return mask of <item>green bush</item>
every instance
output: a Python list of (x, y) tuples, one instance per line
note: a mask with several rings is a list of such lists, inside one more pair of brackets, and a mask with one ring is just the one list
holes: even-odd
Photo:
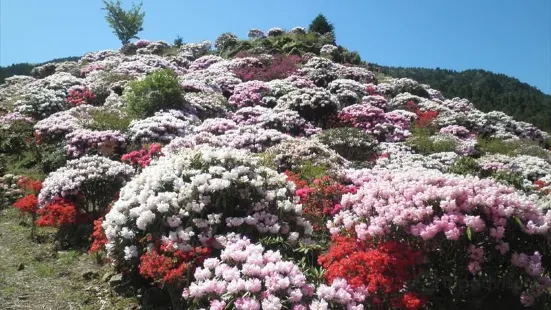
[(172, 70), (166, 69), (161, 69), (153, 72), (147, 76), (142, 80), (129, 82), (125, 90), (125, 96), (128, 103), (128, 108), (131, 115), (142, 118), (150, 116), (162, 109), (176, 108), (183, 105), (182, 91), (178, 81), (177, 76)]
[(378, 141), (372, 136), (366, 133), (362, 129), (343, 127), (341, 128), (327, 129), (316, 135), (317, 139), (328, 146), (346, 159), (356, 161), (368, 161), (371, 157), (377, 150)]
[(471, 175), (476, 176), (478, 175), (480, 171), (479, 166), (477, 162), (474, 158), (470, 157), (459, 157), (448, 170), (448, 173), (452, 173), (462, 175)]
[(33, 124), (29, 122), (25, 121), (15, 121), (10, 125), (9, 129), (0, 129), (0, 153), (12, 154), (16, 154), (27, 148), (28, 140), (32, 138), (33, 128)]
[(123, 113), (118, 113), (117, 111), (101, 110), (93, 110), (90, 115), (92, 121), (90, 125), (89, 124), (90, 129), (101, 131), (106, 130), (117, 130), (122, 132), (126, 131), (129, 125), (133, 118)]
[(478, 146), (479, 150), (483, 153), (494, 154), (500, 154), (512, 156), (521, 155), (527, 155), (537, 157), (548, 160), (551, 160), (551, 153), (543, 148), (536, 142), (529, 140), (510, 140), (488, 139), (478, 138)]
[(514, 187), (519, 190), (524, 190), (524, 177), (519, 173), (514, 173), (503, 171), (500, 171), (492, 173), (491, 177), (501, 183), (510, 186)]
[(456, 143), (453, 139), (444, 138), (435, 140), (431, 135), (429, 130), (425, 128), (415, 128), (413, 131), (411, 136), (406, 140), (406, 144), (412, 148), (419, 153), (426, 155), (443, 152), (454, 152), (456, 148)]

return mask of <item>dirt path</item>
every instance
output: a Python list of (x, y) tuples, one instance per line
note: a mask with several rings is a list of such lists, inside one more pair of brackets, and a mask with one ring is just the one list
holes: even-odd
[[(115, 309), (137, 309), (135, 298), (123, 298), (114, 296), (109, 288), (108, 284), (101, 281), (102, 276), (109, 271), (109, 266), (101, 266), (95, 263), (89, 255), (75, 251), (66, 251), (56, 252), (51, 241), (38, 242), (29, 240), (30, 228), (22, 225), (17, 210), (13, 209), (0, 210), (0, 310), (37, 309), (59, 310), (66, 309), (108, 310)], [(39, 239), (48, 240), (54, 231), (50, 229), (38, 229)]]

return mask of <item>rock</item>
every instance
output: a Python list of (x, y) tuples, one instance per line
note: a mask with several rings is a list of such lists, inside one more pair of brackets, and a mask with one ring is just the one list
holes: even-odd
[(21, 295), (17, 297), (19, 298), (17, 299), (21, 300), (25, 300), (29, 299), (29, 295)]
[(17, 266), (17, 270), (20, 271), (24, 270), (25, 266), (23, 263), (21, 263)]
[(122, 274), (115, 274), (117, 275), (113, 275), (109, 280), (109, 284), (112, 288), (113, 287), (117, 286), (121, 284), (123, 280)]
[(94, 279), (99, 277), (99, 273), (96, 271), (87, 270), (82, 273), (82, 277), (86, 280), (89, 280)]
[(102, 276), (101, 281), (102, 282), (106, 282), (110, 280), (113, 275), (115, 275), (115, 273), (110, 271), (106, 273)]

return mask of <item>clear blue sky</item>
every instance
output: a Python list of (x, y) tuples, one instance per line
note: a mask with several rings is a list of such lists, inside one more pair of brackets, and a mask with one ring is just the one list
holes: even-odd
[[(178, 34), (184, 38), (184, 42), (196, 42), (206, 39), (213, 41), (220, 33), (229, 31), (245, 39), (249, 28), (269, 29), (276, 26), (289, 29), (296, 25), (307, 26), (313, 17), (321, 12), (335, 25), (338, 43), (352, 50), (357, 50), (365, 61), (384, 65), (455, 69), (459, 70), (478, 68), (509, 75), (535, 86), (546, 93), (551, 93), (551, 0), (296, 0), (201, 0), (144, 0), (145, 17), (144, 30), (139, 36), (151, 40), (164, 40), (171, 43)], [(120, 48), (120, 44), (104, 20), (101, 0), (0, 0), (0, 66), (21, 62), (41, 62), (60, 57), (81, 55), (89, 51)], [(132, 0), (122, 0), (125, 6), (130, 7)]]

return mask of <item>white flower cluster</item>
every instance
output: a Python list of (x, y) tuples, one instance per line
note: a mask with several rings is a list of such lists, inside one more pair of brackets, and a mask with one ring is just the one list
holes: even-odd
[(11, 205), (14, 201), (22, 196), (23, 192), (17, 184), (19, 177), (11, 174), (7, 174), (0, 177), (0, 210)]
[(76, 130), (81, 129), (86, 125), (86, 120), (90, 120), (90, 112), (99, 108), (88, 105), (82, 105), (75, 107), (68, 110), (55, 113), (44, 119), (37, 122), (33, 128), (38, 137), (45, 142), (58, 140), (63, 138), (66, 135)]
[(319, 87), (317, 88), (305, 88), (293, 91), (283, 96), (277, 100), (276, 108), (281, 109), (288, 109), (297, 111), (301, 116), (310, 121), (321, 121), (325, 119), (329, 116), (335, 113), (340, 109), (340, 105), (338, 99), (324, 88)]
[(361, 83), (348, 79), (338, 79), (329, 83), (327, 88), (331, 93), (336, 95), (342, 107), (360, 103), (365, 95), (367, 95), (366, 91), (366, 87)]
[(227, 100), (220, 94), (214, 93), (196, 92), (191, 93), (186, 93), (184, 96), (184, 100), (190, 107), (199, 118), (204, 119), (215, 117), (224, 117), (226, 114), (228, 106)]
[(231, 113), (230, 118), (240, 125), (255, 125), (265, 129), (274, 129), (293, 136), (309, 136), (321, 131), (321, 128), (315, 127), (309, 122), (299, 115), (298, 112), (292, 110), (276, 109), (272, 109), (259, 106), (252, 107), (245, 107), (238, 110), (234, 113)]
[(68, 104), (65, 100), (65, 93), (62, 91), (57, 91), (50, 89), (33, 86), (26, 88), (27, 92), (23, 95), (21, 99), (15, 102), (15, 111), (37, 118), (42, 119), (56, 112), (62, 111), (68, 108)]
[(299, 236), (309, 235), (312, 231), (312, 226), (301, 217), (301, 207), (294, 196), (294, 183), (288, 182), (286, 176), (260, 165), (257, 159), (246, 151), (227, 148), (215, 148), (203, 146), (162, 157), (121, 189), (119, 199), (105, 217), (103, 225), (108, 241), (107, 247), (110, 257), (118, 262), (124, 258), (124, 247), (138, 244), (139, 239), (149, 233), (161, 236), (163, 242), (169, 242), (183, 251), (188, 251), (200, 242), (204, 244), (216, 234), (255, 230), (247, 236), (254, 240), (261, 234), (276, 234), (283, 235), (292, 242)]
[(334, 52), (338, 50), (338, 47), (334, 45), (328, 44), (326, 44), (322, 46), (320, 50), (320, 54), (324, 55), (330, 55)]
[(285, 32), (286, 31), (282, 28), (276, 27), (272, 28), (270, 28), (267, 33), (267, 36), (270, 37), (279, 36), (284, 34)]
[(104, 156), (109, 156), (123, 149), (126, 145), (126, 136), (118, 131), (109, 130), (103, 131), (96, 131), (85, 129), (79, 129), (70, 133), (65, 136), (67, 143), (66, 149), (69, 157), (75, 158), (91, 152), (98, 153)]
[(152, 116), (144, 119), (131, 121), (128, 131), (129, 139), (133, 142), (142, 143), (159, 142), (163, 142), (167, 143), (177, 137), (181, 137), (193, 131), (194, 126), (198, 124), (198, 119), (192, 115), (186, 115), (179, 111), (174, 110), (170, 110), (167, 112), (157, 112)]
[(179, 55), (190, 60), (194, 60), (198, 58), (207, 54), (213, 44), (209, 41), (206, 40), (199, 43), (192, 43), (184, 44), (180, 49)]
[(68, 161), (66, 165), (52, 173), (50, 173), (43, 183), (43, 187), (38, 198), (40, 207), (43, 207), (53, 200), (57, 197), (69, 199), (73, 198), (80, 193), (84, 193), (90, 195), (86, 198), (98, 198), (92, 196), (102, 196), (107, 192), (111, 192), (115, 189), (121, 186), (133, 176), (134, 170), (131, 166), (99, 156), (95, 155), (93, 156), (84, 156), (78, 159)]
[(136, 54), (140, 55), (141, 54), (148, 54), (161, 55), (165, 52), (164, 51), (170, 48), (170, 44), (164, 41), (157, 41), (153, 42), (150, 42), (141, 48), (138, 41), (136, 45), (139, 48), (136, 50)]
[(551, 164), (541, 158), (527, 155), (520, 155), (512, 157), (510, 156), (499, 154), (494, 154), (488, 155), (482, 157), (477, 160), (481, 169), (489, 171), (505, 171), (519, 173), (528, 181), (534, 181), (551, 174)]

